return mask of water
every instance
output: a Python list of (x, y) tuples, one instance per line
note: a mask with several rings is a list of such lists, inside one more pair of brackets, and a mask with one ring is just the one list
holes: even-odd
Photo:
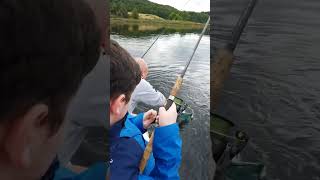
[[(253, 153), (245, 153), (245, 158), (252, 160), (259, 159), (266, 163), (268, 170), (268, 179), (295, 180), (308, 179), (313, 180), (320, 179), (320, 143), (319, 139), (320, 135), (320, 84), (317, 80), (320, 75), (320, 62), (319, 58), (320, 52), (318, 48), (320, 44), (320, 16), (319, 12), (320, 2), (315, 0), (300, 1), (296, 0), (270, 0), (266, 1), (260, 0), (258, 3), (238, 46), (235, 52), (236, 60), (224, 90), (219, 109), (219, 113), (234, 121), (251, 136), (251, 142), (246, 150)], [(212, 3), (214, 18), (214, 29), (212, 33), (213, 47), (212, 56), (215, 49), (225, 44), (230, 36), (231, 30), (244, 7), (246, 7), (248, 0), (233, 1), (229, 0), (217, 0)]]
[[(211, 147), (209, 133), (209, 76), (210, 70), (209, 66), (210, 50), (210, 40), (209, 36), (204, 36), (201, 42), (193, 60), (184, 78), (184, 82), (179, 97), (185, 100), (192, 108), (194, 112), (194, 120), (184, 128), (181, 134), (183, 140), (182, 159), (182, 164), (180, 170), (181, 179), (188, 179), (197, 180), (208, 179), (208, 167), (212, 162), (208, 161), (208, 157), (211, 157)], [(183, 69), (187, 60), (190, 56), (199, 36), (199, 30), (186, 30), (188, 31), (170, 29), (170, 33), (167, 29), (165, 35), (161, 36), (149, 53), (144, 57), (149, 66), (149, 74), (147, 79), (154, 87), (166, 96), (168, 96), (177, 76)], [(130, 52), (133, 57), (140, 57), (148, 48), (157, 36), (162, 30), (156, 27), (150, 26), (146, 29), (134, 29), (125, 27), (125, 28), (114, 27), (111, 38), (115, 40), (122, 46)], [(140, 109), (147, 109), (142, 105)]]

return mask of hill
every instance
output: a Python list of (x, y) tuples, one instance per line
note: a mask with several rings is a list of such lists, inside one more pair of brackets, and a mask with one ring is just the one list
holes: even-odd
[[(146, 20), (164, 20), (164, 19), (156, 15), (151, 14), (147, 14), (139, 13), (139, 19)], [(132, 12), (128, 12), (128, 16), (131, 17), (132, 17)]]
[(172, 7), (167, 5), (163, 5), (151, 2), (147, 0), (111, 0), (111, 15), (121, 17), (128, 17), (128, 12), (134, 11), (135, 10), (139, 12), (137, 13), (150, 14), (155, 15), (160, 17), (161, 18), (169, 20), (179, 20), (197, 22), (201, 23), (205, 23), (208, 17), (209, 12), (201, 12), (201, 13), (185, 11), (180, 11), (175, 8)]

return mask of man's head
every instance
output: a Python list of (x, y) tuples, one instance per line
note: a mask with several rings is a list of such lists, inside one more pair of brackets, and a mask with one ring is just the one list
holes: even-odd
[(144, 59), (140, 58), (135, 58), (136, 61), (139, 65), (141, 72), (141, 77), (142, 79), (146, 79), (148, 75), (148, 66), (146, 62), (145, 63)]
[(0, 103), (0, 179), (37, 179), (45, 173), (54, 157), (62, 139), (61, 133), (63, 128), (65, 112), (69, 101), (76, 91), (82, 80), (95, 65), (100, 55), (100, 31), (94, 20), (94, 14), (88, 5), (80, 0), (35, 0), (31, 1), (13, 0), (2, 0), (0, 4), (0, 24), (4, 28), (0, 28), (0, 80), (1, 84)]
[(110, 124), (112, 125), (116, 122), (120, 120), (124, 117), (128, 110), (128, 103), (131, 97), (132, 92), (133, 92), (136, 86), (141, 80), (141, 74), (139, 66), (129, 53), (121, 47), (115, 42), (111, 40), (110, 49), (111, 47), (110, 58), (110, 73), (111, 77), (110, 86)]

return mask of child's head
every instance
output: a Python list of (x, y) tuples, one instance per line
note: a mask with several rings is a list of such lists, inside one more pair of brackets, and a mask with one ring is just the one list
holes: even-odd
[(116, 122), (120, 120), (124, 117), (128, 110), (128, 105), (131, 95), (134, 90), (136, 86), (141, 80), (141, 74), (139, 66), (131, 55), (114, 41), (111, 41), (110, 64), (110, 69), (111, 69), (110, 73), (111, 77), (110, 86), (110, 124), (112, 125)]
[(0, 55), (0, 80), (1, 84), (0, 103), (0, 179), (39, 179), (47, 170), (55, 156), (61, 140), (65, 114), (68, 103), (76, 91), (82, 80), (86, 75), (96, 64), (100, 54), (100, 31), (94, 20), (94, 14), (88, 5), (80, 0), (34, 0), (30, 1), (14, 0), (2, 0), (0, 4)]

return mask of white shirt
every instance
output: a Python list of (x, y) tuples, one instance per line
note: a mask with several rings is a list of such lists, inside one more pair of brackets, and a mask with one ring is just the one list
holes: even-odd
[(165, 103), (166, 99), (164, 95), (160, 92), (155, 90), (150, 83), (145, 80), (146, 79), (141, 79), (140, 83), (137, 85), (131, 96), (131, 98), (129, 104), (128, 112), (131, 113), (133, 112), (139, 102), (142, 102), (148, 105), (157, 106), (163, 106)]

